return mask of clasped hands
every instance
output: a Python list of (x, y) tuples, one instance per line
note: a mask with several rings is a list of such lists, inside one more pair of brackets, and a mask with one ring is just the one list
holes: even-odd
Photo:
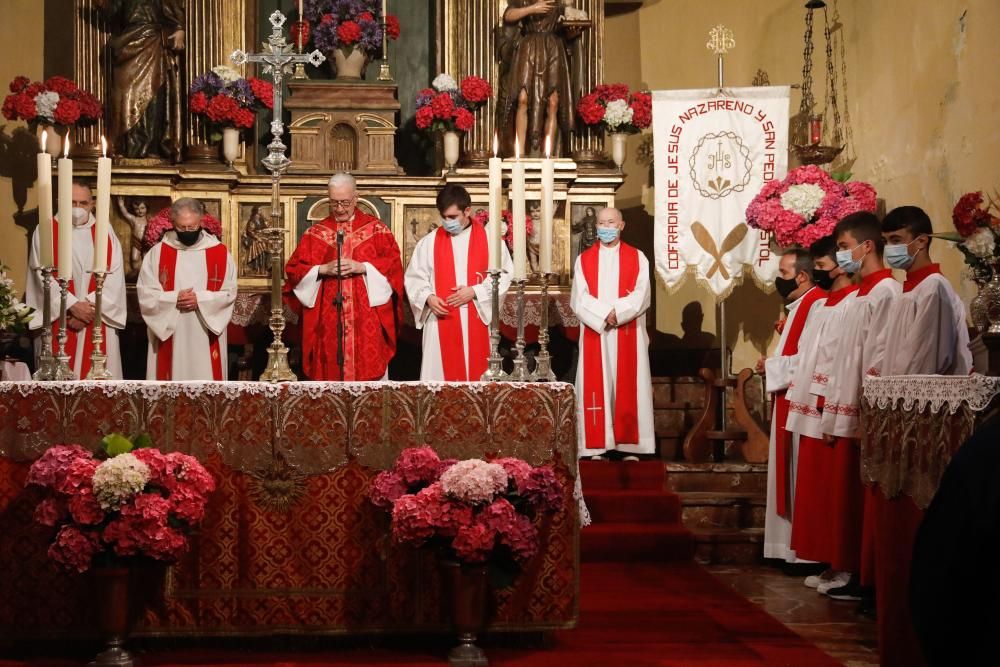
[(338, 275), (338, 268), (336, 260), (329, 262), (325, 264), (319, 265), (319, 276), (332, 276), (349, 277), (366, 273), (366, 268), (364, 263), (349, 259), (343, 258), (340, 262), (340, 270)]
[(80, 331), (93, 322), (96, 313), (94, 305), (88, 301), (79, 301), (67, 308), (67, 326), (74, 331)]
[(191, 312), (197, 309), (198, 305), (197, 296), (193, 288), (187, 288), (178, 292), (177, 303), (177, 309), (182, 312)]
[(475, 296), (475, 289), (469, 286), (457, 286), (452, 288), (452, 292), (445, 300), (432, 293), (427, 299), (427, 304), (435, 315), (439, 317), (444, 317), (448, 315), (451, 308), (457, 308), (470, 302)]
[(619, 324), (615, 310), (613, 310), (606, 316), (605, 321), (606, 325), (611, 328), (618, 328)]

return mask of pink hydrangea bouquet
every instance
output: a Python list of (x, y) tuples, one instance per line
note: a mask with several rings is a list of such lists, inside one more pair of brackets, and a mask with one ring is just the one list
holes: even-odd
[(810, 165), (793, 169), (782, 181), (768, 181), (746, 209), (746, 222), (751, 227), (772, 233), (781, 247), (797, 246), (806, 247), (831, 234), (838, 221), (847, 215), (861, 211), (875, 212), (876, 208), (876, 190), (870, 185), (860, 181), (840, 182), (818, 166)]
[[(158, 212), (147, 224), (142, 243), (144, 253), (149, 251), (154, 245), (160, 241), (165, 233), (173, 228), (170, 208), (166, 207)], [(206, 212), (202, 218), (202, 229), (222, 240), (222, 222)]]
[(518, 458), (501, 458), (490, 461), (471, 459), (462, 461), (441, 460), (431, 447), (408, 448), (400, 454), (393, 469), (379, 473), (371, 483), (369, 498), (374, 505), (391, 512), (391, 534), (396, 543), (420, 547), (428, 546), (440, 548), (444, 555), (466, 564), (489, 564), (494, 575), (508, 573), (511, 578), (499, 578), (508, 585), (520, 567), (539, 551), (539, 539), (535, 519), (542, 514), (559, 512), (563, 505), (563, 489), (551, 466), (533, 466)]
[(169, 562), (175, 562), (188, 548), (187, 533), (204, 518), (207, 496), (216, 488), (213, 478), (195, 458), (178, 452), (164, 453), (149, 447), (149, 436), (139, 436), (134, 442), (117, 433), (104, 437), (101, 450), (93, 453), (76, 444), (61, 444), (50, 448), (30, 468), (26, 483), (45, 490), (46, 496), (35, 509), (34, 518), (40, 524), (58, 529), (48, 552), (49, 557), (70, 571), (86, 572), (94, 563), (108, 565), (127, 559), (140, 557)]
[[(513, 214), (509, 209), (504, 209), (501, 215), (502, 220), (501, 235), (502, 239), (512, 253), (513, 251), (513, 228), (512, 224)], [(487, 211), (481, 209), (473, 215), (473, 221), (485, 226), (489, 223), (489, 215)], [(534, 231), (532, 218), (530, 214), (526, 214), (526, 236), (530, 238)]]

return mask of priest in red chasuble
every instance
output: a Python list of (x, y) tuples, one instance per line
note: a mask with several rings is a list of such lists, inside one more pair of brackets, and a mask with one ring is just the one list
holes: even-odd
[(612, 449), (631, 454), (653, 454), (655, 449), (652, 394), (645, 315), (651, 301), (648, 260), (639, 250), (620, 241), (619, 236), (624, 224), (620, 211), (612, 207), (599, 211), (597, 219), (597, 235), (600, 242), (579, 255), (575, 263), (571, 307), (580, 319), (580, 351), (576, 384), (582, 456), (598, 456)]
[[(395, 353), (397, 329), (402, 318), (403, 273), (399, 247), (391, 230), (378, 219), (357, 209), (357, 193), (354, 178), (344, 172), (332, 176), (329, 184), (330, 216), (311, 227), (304, 233), (286, 267), (285, 298), (301, 305), (303, 336), (303, 370), (310, 380), (373, 381), (387, 378), (387, 366)], [(340, 340), (338, 328), (338, 310), (343, 312), (343, 374), (338, 359)], [(341, 259), (339, 269), (337, 260), (338, 236), (341, 240)]]

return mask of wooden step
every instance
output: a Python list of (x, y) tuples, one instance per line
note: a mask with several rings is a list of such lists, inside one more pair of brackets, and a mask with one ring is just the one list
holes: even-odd
[(766, 498), (763, 494), (753, 493), (697, 492), (682, 492), (678, 494), (682, 507), (682, 516), (684, 524), (691, 530), (708, 529), (730, 529), (763, 528), (766, 506)]
[(731, 463), (714, 463), (694, 464), (674, 462), (667, 462), (666, 467), (666, 475), (667, 487), (676, 492), (705, 492), (761, 494), (766, 493), (767, 468), (766, 464)]
[(695, 551), (695, 560), (703, 564), (749, 564), (762, 562), (763, 556), (763, 529), (752, 528), (750, 529), (708, 529), (691, 531), (696, 544)]

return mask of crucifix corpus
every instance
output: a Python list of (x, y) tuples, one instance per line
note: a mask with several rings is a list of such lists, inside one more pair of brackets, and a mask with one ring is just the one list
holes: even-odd
[(273, 81), (273, 108), (271, 124), (272, 141), (268, 146), (269, 154), (260, 161), (272, 174), (272, 194), (270, 226), (259, 232), (266, 240), (271, 260), (271, 314), (268, 323), (274, 338), (268, 349), (268, 365), (260, 379), (267, 382), (296, 381), (296, 377), (288, 365), (288, 350), (281, 340), (285, 324), (281, 294), (285, 235), (280, 197), (280, 178), (292, 162), (285, 154), (286, 147), (281, 138), (284, 132), (282, 119), (283, 87), (285, 77), (297, 63), (309, 62), (316, 67), (326, 59), (318, 49), (308, 54), (295, 53), (292, 45), (286, 42), (283, 31), (286, 16), (277, 10), (269, 17), (273, 30), (262, 53), (250, 54), (240, 50), (234, 51), (230, 58), (235, 65), (240, 66), (249, 63), (261, 63), (263, 74), (271, 73)]

